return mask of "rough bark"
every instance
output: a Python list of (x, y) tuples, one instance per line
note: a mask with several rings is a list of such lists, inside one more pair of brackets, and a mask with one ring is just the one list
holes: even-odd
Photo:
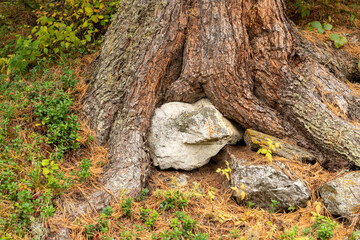
[[(324, 167), (333, 169), (360, 164), (360, 147), (359, 110), (360, 100), (344, 83), (346, 77), (355, 73), (356, 65), (350, 57), (330, 51), (320, 44), (316, 45), (304, 39), (285, 14), (283, 0), (241, 0), (223, 1), (201, 0), (197, 1), (179, 0), (124, 0), (105, 38), (85, 101), (84, 109), (97, 133), (100, 143), (109, 145), (110, 162), (106, 168), (103, 180), (105, 188), (116, 195), (119, 190), (127, 189), (135, 196), (144, 184), (151, 163), (146, 140), (152, 113), (158, 104), (173, 101), (193, 102), (205, 96), (227, 117), (245, 128), (250, 128), (282, 138), (286, 138), (312, 151)], [(91, 203), (95, 208), (99, 208), (111, 201), (111, 195), (104, 190), (93, 194)]]

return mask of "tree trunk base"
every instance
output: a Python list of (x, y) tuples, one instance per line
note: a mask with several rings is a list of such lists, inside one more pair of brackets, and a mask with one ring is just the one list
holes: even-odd
[(156, 106), (171, 101), (194, 102), (206, 96), (223, 115), (245, 128), (251, 128), (281, 138), (285, 138), (312, 152), (323, 166), (331, 170), (360, 165), (360, 136), (359, 119), (360, 99), (345, 83), (346, 78), (357, 73), (356, 61), (339, 50), (333, 50), (323, 44), (314, 44), (304, 38), (285, 14), (285, 8), (282, 0), (214, 1), (167, 0), (163, 1), (124, 0), (106, 35), (95, 72), (85, 99), (84, 111), (91, 121), (92, 128), (96, 130), (100, 142), (109, 146), (110, 162), (106, 168), (102, 184), (107, 189), (94, 193), (89, 203), (83, 205), (82, 210), (100, 209), (110, 203), (113, 196), (126, 189), (130, 195), (136, 196), (145, 184), (151, 163), (147, 141), (147, 136), (151, 117)]

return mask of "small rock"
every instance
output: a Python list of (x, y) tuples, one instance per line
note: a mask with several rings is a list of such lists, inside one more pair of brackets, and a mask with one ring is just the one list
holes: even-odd
[(58, 232), (50, 234), (47, 238), (47, 240), (71, 240), (70, 234), (70, 230), (66, 228), (62, 228), (58, 230)]
[(293, 159), (298, 160), (304, 162), (315, 162), (315, 158), (312, 154), (305, 150), (293, 144), (286, 142), (285, 141), (275, 137), (256, 131), (251, 129), (247, 129), (244, 134), (244, 139), (247, 145), (252, 151), (256, 151), (261, 148), (268, 149), (268, 138), (274, 143), (272, 144), (278, 143), (279, 147), (273, 153), (273, 155), (277, 155), (289, 159)]
[(247, 240), (256, 240), (260, 239), (260, 235), (259, 232), (254, 230), (250, 228), (247, 232), (246, 237)]
[(170, 183), (171, 188), (175, 188), (180, 187), (187, 185), (189, 176), (188, 176), (185, 174), (180, 174), (173, 179), (175, 180)]
[(176, 181), (178, 185), (183, 186), (187, 184), (188, 183), (187, 179), (190, 177), (184, 174), (180, 174), (180, 175), (176, 177)]
[(242, 139), (242, 133), (237, 130), (228, 120), (224, 118), (218, 110), (213, 106), (209, 100), (203, 99), (193, 104), (177, 102), (166, 103), (156, 110), (153, 118), (149, 136), (149, 144), (154, 165), (158, 166), (162, 169), (175, 168), (175, 169), (192, 170), (200, 167), (208, 163), (211, 157), (215, 155), (227, 144), (233, 144)]
[(320, 195), (324, 201), (328, 211), (335, 216), (349, 217), (353, 214), (358, 211), (360, 202), (360, 171), (355, 171), (357, 172), (352, 172), (345, 175), (337, 178), (323, 185), (320, 189)]
[(43, 223), (37, 220), (33, 221), (30, 227), (32, 234), (36, 239), (45, 239), (46, 237), (49, 233), (49, 229), (45, 227)]

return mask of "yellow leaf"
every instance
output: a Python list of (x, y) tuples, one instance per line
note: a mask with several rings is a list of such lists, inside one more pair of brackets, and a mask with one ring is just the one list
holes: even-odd
[(91, 7), (85, 7), (85, 11), (88, 16), (91, 16), (93, 13), (93, 11)]
[(236, 187), (231, 187), (232, 190), (236, 192), (236, 194), (239, 194), (238, 188)]
[(318, 214), (314, 212), (312, 212), (310, 213), (314, 216), (312, 217), (316, 217)]
[(226, 177), (229, 181), (230, 180), (229, 175), (226, 171), (225, 173)]
[(246, 192), (244, 191), (242, 191), (240, 195), (241, 200), (244, 200), (246, 196)]
[(231, 216), (226, 214), (221, 214), (223, 215), (218, 215), (219, 221), (221, 223), (222, 223), (232, 220), (232, 217)]
[(317, 204), (315, 210), (316, 208), (316, 213), (319, 214), (320, 214), (321, 208), (321, 204)]

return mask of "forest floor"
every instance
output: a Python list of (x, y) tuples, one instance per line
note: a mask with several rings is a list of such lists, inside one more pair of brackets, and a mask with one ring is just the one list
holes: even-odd
[[(0, 102), (0, 239), (43, 239), (48, 228), (54, 232), (64, 227), (71, 229), (71, 239), (225, 239), (312, 239), (350, 239), (355, 230), (356, 219), (347, 222), (332, 217), (328, 212), (318, 196), (318, 190), (321, 185), (341, 174), (325, 170), (318, 164), (307, 164), (281, 158), (275, 156), (272, 164), (263, 156), (250, 151), (244, 146), (238, 145), (238, 154), (252, 163), (277, 165), (283, 163), (305, 182), (311, 191), (311, 197), (306, 207), (284, 213), (265, 210), (258, 208), (245, 200), (240, 206), (231, 197), (231, 191), (228, 187), (228, 179), (216, 170), (225, 167), (222, 163), (211, 162), (202, 168), (188, 172), (171, 170), (164, 171), (153, 168), (147, 185), (138, 199), (127, 196), (126, 191), (111, 204), (100, 212), (82, 215), (74, 218), (65, 214), (70, 211), (63, 206), (73, 206), (72, 211), (76, 211), (76, 203), (81, 199), (87, 199), (93, 191), (102, 187), (99, 182), (104, 167), (108, 161), (106, 147), (97, 144), (95, 134), (87, 124), (86, 117), (81, 114), (82, 100), (88, 86), (87, 69), (98, 53), (100, 47), (92, 47), (86, 54), (64, 55), (55, 61), (43, 60), (24, 74), (5, 74), (1, 64), (2, 54), (8, 48), (13, 48), (16, 37), (10, 33), (25, 34), (21, 29), (0, 28), (0, 71)], [(296, 22), (308, 40), (315, 42), (320, 41), (328, 45), (331, 51), (344, 51), (358, 59), (360, 55), (360, 43), (359, 20), (353, 19), (350, 24), (341, 18), (341, 12), (330, 19), (321, 8), (308, 18), (297, 18)], [(307, 24), (318, 19), (328, 19), (327, 23), (333, 24), (334, 28), (321, 35)], [(337, 49), (329, 36), (334, 33), (349, 38), (348, 43)], [(343, 6), (349, 16), (360, 13), (360, 5), (353, 6)], [(348, 83), (360, 96), (360, 84), (349, 81)], [(304, 232), (308, 232), (307, 238), (303, 236)], [(295, 9), (290, 9), (289, 13), (294, 13)]]

